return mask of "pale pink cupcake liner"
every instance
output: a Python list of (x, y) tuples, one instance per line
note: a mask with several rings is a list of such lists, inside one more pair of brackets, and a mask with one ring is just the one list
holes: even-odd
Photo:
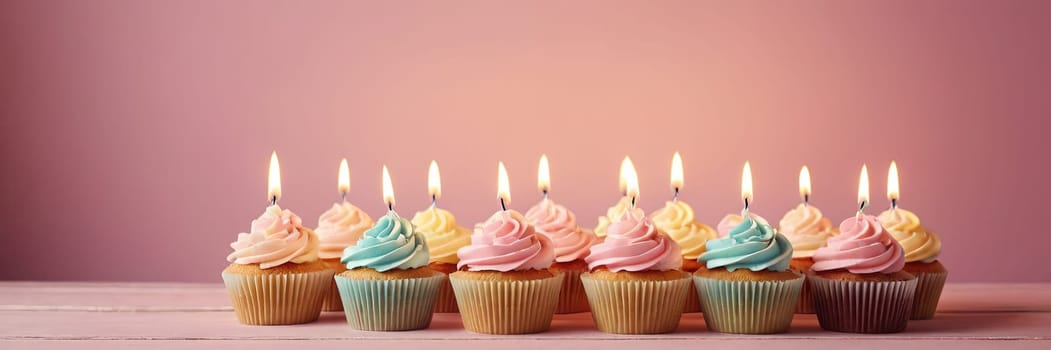
[(457, 274), (462, 272), (455, 272), (449, 275), (456, 298), (465, 329), (472, 332), (490, 334), (523, 334), (544, 332), (549, 329), (559, 298), (559, 294), (563, 278), (561, 272), (549, 278), (534, 280), (477, 280), (460, 278)]
[(555, 314), (565, 314), (585, 312), (590, 310), (586, 293), (580, 278), (582, 271), (572, 270), (559, 270), (563, 273), (564, 278), (559, 295), (559, 301), (556, 307)]

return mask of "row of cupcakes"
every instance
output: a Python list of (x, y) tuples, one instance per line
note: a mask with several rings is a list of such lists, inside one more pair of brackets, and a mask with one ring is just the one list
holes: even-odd
[[(419, 327), (424, 318), (429, 322), (431, 310), (455, 311), (454, 298), (458, 299), (467, 329), (490, 333), (510, 333), (542, 331), (545, 317), (525, 317), (539, 324), (506, 324), (521, 317), (499, 320), (499, 316), (547, 310), (538, 306), (554, 300), (554, 312), (586, 311), (588, 297), (599, 328), (611, 332), (646, 333), (671, 330), (667, 324), (676, 324), (684, 307), (667, 308), (670, 295), (655, 299), (650, 307), (661, 310), (663, 323), (643, 315), (623, 316), (624, 309), (638, 310), (638, 305), (611, 306), (610, 300), (625, 300), (619, 291), (601, 301), (603, 291), (618, 290), (628, 281), (640, 281), (639, 271), (652, 271), (641, 278), (649, 287), (630, 286), (628, 290), (654, 288), (652, 282), (695, 287), (676, 272), (684, 269), (702, 272), (696, 258), (719, 241), (704, 237), (700, 244), (686, 245), (676, 232), (712, 231), (710, 227), (692, 221), (692, 210), (684, 203), (673, 201), (652, 216), (655, 222), (687, 222), (663, 231), (636, 208), (625, 211), (621, 220), (608, 226), (622, 228), (603, 242), (593, 234), (578, 227), (572, 213), (549, 199), (545, 198), (523, 216), (505, 209), (477, 227), (473, 236), (457, 224), (450, 213), (434, 206), (417, 214), (412, 221), (401, 219), (392, 210), (373, 226), (370, 218), (351, 204), (339, 203), (323, 215), (318, 230), (319, 239), (293, 214), (276, 206), (276, 195), (272, 194), (275, 203), (232, 245), (236, 251), (228, 258), (233, 264), (223, 273), (240, 320), (248, 324), (299, 323), (317, 319), (317, 313), (301, 306), (311, 303), (315, 295), (329, 295), (328, 307), (338, 309), (334, 295), (342, 297), (349, 322), (358, 329), (395, 329), (407, 327), (376, 320), (375, 315), (402, 315), (406, 309), (416, 311), (418, 321), (397, 321)], [(492, 293), (519, 291), (493, 282), (508, 279), (514, 285), (528, 284), (533, 291), (547, 290), (554, 298), (535, 295), (538, 299), (522, 305), (521, 293), (514, 297), (519, 305), (499, 305)], [(338, 272), (339, 291), (316, 294), (308, 285), (319, 279), (329, 279)], [(274, 288), (295, 294), (295, 303), (274, 303)], [(653, 253), (639, 248), (657, 242), (660, 259), (651, 260)], [(377, 296), (375, 290), (413, 292), (396, 296)], [(604, 329), (607, 325), (641, 319), (646, 321)], [(695, 292), (682, 292), (682, 296), (697, 300)], [(743, 227), (758, 220), (746, 219), (736, 226)], [(391, 185), (385, 171), (385, 194)], [(348, 242), (347, 236), (362, 236), (355, 242)], [(696, 235), (679, 235), (696, 242)], [(679, 245), (702, 248), (680, 250)], [(409, 280), (414, 287), (398, 284)], [(451, 286), (443, 277), (450, 273)], [(393, 210), (393, 195), (387, 202)], [(526, 260), (507, 259), (528, 256)], [(662, 286), (661, 291), (675, 291)], [(719, 321), (709, 321), (710, 328)], [(540, 168), (546, 169), (546, 158)]]

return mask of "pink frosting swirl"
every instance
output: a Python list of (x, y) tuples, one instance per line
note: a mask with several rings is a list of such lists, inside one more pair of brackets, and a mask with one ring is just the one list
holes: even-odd
[(318, 260), (318, 239), (314, 232), (303, 227), (301, 219), (289, 210), (282, 210), (277, 204), (268, 207), (260, 217), (252, 221), (250, 233), (240, 233), (237, 240), (230, 245), (235, 251), (226, 257), (229, 262), (240, 264), (259, 264), (260, 269), (265, 269), (281, 265), (288, 262), (297, 263), (313, 262)]
[(680, 248), (672, 239), (658, 232), (650, 218), (626, 213), (621, 220), (610, 225), (604, 242), (592, 246), (590, 254), (585, 260), (589, 265), (589, 270), (604, 267), (613, 272), (626, 271), (664, 271), (682, 268), (682, 260)]
[(818, 249), (813, 256), (814, 263), (811, 269), (815, 271), (822, 271), (844, 269), (855, 274), (884, 273), (884, 274), (898, 272), (903, 268), (905, 261), (903, 248), (883, 227), (875, 216), (863, 215), (859, 218), (848, 218), (840, 224), (840, 234), (829, 239), (826, 246)]
[(361, 237), (363, 233), (374, 225), (374, 220), (367, 214), (357, 207), (347, 202), (334, 203), (332, 207), (321, 215), (318, 220), (318, 226), (315, 231), (320, 241), (319, 254), (320, 259), (340, 259), (346, 247), (356, 244)]
[(477, 225), (474, 233), (471, 237), (471, 244), (459, 249), (457, 253), (460, 259), (458, 268), (466, 267), (471, 271), (524, 271), (534, 269), (548, 269), (554, 260), (555, 255), (551, 240), (543, 234), (537, 234), (533, 226), (529, 224), (521, 214), (513, 210), (497, 211), (485, 223)]
[(556, 262), (567, 262), (582, 259), (588, 254), (590, 248), (598, 238), (592, 233), (581, 229), (577, 224), (575, 215), (565, 207), (557, 204), (549, 199), (544, 199), (526, 212), (525, 218), (535, 227), (536, 231), (550, 238), (554, 247)]

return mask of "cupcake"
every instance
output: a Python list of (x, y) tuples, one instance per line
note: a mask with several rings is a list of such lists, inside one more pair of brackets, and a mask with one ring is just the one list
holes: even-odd
[[(470, 230), (458, 225), (456, 219), (449, 211), (431, 206), (433, 207), (416, 213), (411, 222), (415, 225), (417, 232), (421, 233), (426, 239), (430, 255), (429, 268), (447, 275), (456, 271), (456, 264), (460, 261), (456, 254), (458, 249), (470, 243)], [(454, 313), (458, 312), (455, 296), (450, 282), (445, 278), (439, 288), (434, 312), (441, 313)]]
[(941, 250), (941, 242), (939, 236), (922, 226), (917, 216), (912, 212), (898, 208), (894, 208), (880, 214), (878, 218), (887, 230), (903, 248), (905, 255), (905, 263), (903, 270), (917, 277), (916, 292), (911, 316), (911, 320), (925, 320), (933, 318), (948, 274), (947, 270), (938, 260)]
[(477, 226), (471, 238), (471, 244), (458, 250), (458, 271), (449, 275), (455, 294), (465, 329), (471, 332), (493, 334), (521, 334), (542, 332), (549, 329), (558, 300), (563, 277), (549, 269), (555, 256), (552, 242), (546, 235), (538, 234), (520, 213), (512, 210), (503, 210), (497, 212), (484, 223)]
[(626, 196), (622, 196), (614, 206), (608, 208), (606, 215), (598, 217), (598, 223), (593, 231), (597, 237), (602, 238), (606, 236), (608, 227), (613, 221), (613, 220), (621, 218), (631, 207), (631, 199)]
[[(817, 249), (823, 246), (828, 239), (839, 233), (830, 220), (822, 215), (821, 211), (812, 205), (800, 204), (785, 214), (779, 223), (780, 228), (779, 232), (786, 236), (794, 248), (790, 265), (791, 269), (805, 275), (813, 263), (812, 257)], [(807, 314), (814, 314), (813, 301), (808, 284), (804, 283), (796, 313)]]
[(886, 333), (899, 332), (905, 329), (911, 313), (917, 281), (914, 276), (902, 270), (905, 261), (903, 249), (881, 225), (875, 216), (861, 215), (844, 220), (840, 225), (840, 234), (829, 239), (826, 246), (817, 250), (813, 256), (814, 263), (811, 267), (808, 277), (820, 326), (826, 330), (857, 333)]
[[(716, 232), (711, 226), (696, 222), (692, 208), (685, 201), (667, 201), (663, 208), (651, 213), (651, 218), (659, 231), (665, 233), (677, 243), (681, 250), (682, 256), (682, 270), (691, 274), (699, 269), (700, 265), (697, 259), (705, 250), (705, 245), (708, 240), (716, 238)], [(695, 288), (691, 282), (684, 312), (700, 312), (700, 305)]]
[[(360, 238), (365, 231), (374, 225), (373, 219), (357, 207), (344, 201), (340, 203), (334, 203), (332, 207), (321, 215), (318, 220), (318, 225), (315, 231), (319, 240), (319, 257), (336, 275), (346, 270), (345, 266), (339, 261), (345, 248), (353, 244)], [(330, 284), (330, 290), (323, 306), (323, 311), (344, 311), (334, 279)]]
[(318, 319), (334, 273), (318, 258), (318, 237), (313, 231), (302, 226), (301, 218), (275, 204), (268, 207), (263, 214), (252, 222), (250, 232), (239, 234), (237, 240), (230, 245), (234, 251), (226, 258), (231, 263), (221, 274), (230, 296), (236, 316), (241, 323), (252, 325), (282, 325), (308, 323)]
[(561, 273), (564, 279), (559, 296), (559, 301), (555, 312), (559, 314), (585, 312), (590, 310), (580, 277), (581, 273), (587, 271), (587, 264), (584, 259), (588, 254), (590, 248), (597, 241), (597, 237), (592, 232), (581, 229), (577, 224), (575, 215), (565, 207), (545, 198), (527, 211), (525, 217), (528, 222), (535, 227), (536, 232), (545, 235), (551, 240), (555, 255), (554, 262), (549, 269), (553, 272)]
[(348, 269), (335, 277), (344, 308), (348, 324), (354, 329), (372, 331), (393, 331), (423, 329), (429, 326), (433, 313), (436, 295), (445, 275), (427, 267), (429, 259), (429, 251), (426, 239), (417, 232), (409, 220), (402, 218), (392, 210), (377, 221), (376, 225), (369, 229), (355, 245), (346, 248), (341, 259)]
[(706, 242), (706, 251), (698, 258), (705, 265), (694, 274), (694, 280), (701, 301), (707, 328), (715, 332), (746, 334), (765, 334), (786, 332), (790, 326), (804, 280), (802, 275), (788, 269), (794, 248), (785, 236), (780, 234), (763, 219), (755, 215), (744, 215), (740, 223), (728, 232), (726, 237)]
[(689, 274), (681, 271), (682, 262), (680, 248), (672, 239), (658, 232), (653, 222), (638, 211), (626, 213), (620, 220), (611, 224), (604, 242), (594, 245), (586, 260), (591, 271), (584, 273), (581, 277), (597, 328), (602, 332), (624, 334), (647, 334), (673, 332), (677, 327), (685, 305), (690, 282)]

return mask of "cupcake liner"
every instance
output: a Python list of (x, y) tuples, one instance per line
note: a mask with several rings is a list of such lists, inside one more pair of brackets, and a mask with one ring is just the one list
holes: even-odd
[(694, 276), (694, 280), (704, 312), (705, 319), (708, 330), (725, 333), (748, 334), (768, 334), (785, 332), (789, 329), (805, 278), (800, 274), (797, 279), (785, 280), (755, 281), (734, 281)]
[(375, 280), (355, 279), (337, 275), (335, 278), (348, 323), (352, 329), (369, 331), (390, 331), (411, 330), (427, 328), (430, 324), (434, 308), (435, 299), (440, 283), (446, 278), (441, 273), (430, 277), (387, 280)]
[(334, 272), (329, 270), (299, 273), (261, 274), (240, 274), (223, 271), (222, 276), (237, 318), (241, 323), (249, 325), (287, 325), (313, 322), (318, 319)]
[[(808, 281), (804, 281), (801, 288), (799, 301), (795, 311), (796, 314), (815, 314), (814, 303), (811, 288)], [(804, 276), (804, 279), (808, 279), (810, 277)]]
[(917, 280), (913, 278), (905, 281), (848, 281), (828, 279), (812, 274), (808, 278), (814, 300), (814, 304), (820, 326), (824, 329), (833, 331), (857, 333), (891, 333), (903, 331), (911, 314)]
[(536, 280), (476, 280), (460, 278), (455, 272), (449, 276), (457, 301), (465, 329), (472, 332), (491, 334), (522, 334), (543, 332), (549, 330), (563, 279), (562, 272), (548, 278)]
[(458, 313), (459, 311), (453, 289), (450, 282), (447, 277), (440, 282), (437, 292), (434, 311), (436, 313)]
[(343, 311), (343, 307), (337, 285), (334, 280), (329, 283), (328, 291), (323, 301), (322, 311)]
[(565, 314), (585, 312), (589, 311), (589, 306), (588, 299), (580, 278), (582, 271), (574, 270), (561, 270), (564, 277), (559, 296), (559, 300), (556, 307), (555, 314)]
[(694, 283), (689, 283), (689, 290), (687, 294), (687, 298), (684, 307), (683, 313), (690, 313), (701, 312), (701, 306), (698, 294)]
[(941, 272), (930, 272), (916, 273), (917, 283), (914, 298), (913, 307), (910, 320), (928, 320), (933, 318), (936, 312), (939, 300), (948, 275), (947, 271)]
[(593, 279), (584, 274), (581, 279), (591, 306), (592, 316), (598, 329), (603, 332), (621, 334), (652, 334), (672, 332), (677, 328), (686, 302), (691, 278), (687, 276), (674, 280), (651, 281), (629, 280), (609, 280)]

